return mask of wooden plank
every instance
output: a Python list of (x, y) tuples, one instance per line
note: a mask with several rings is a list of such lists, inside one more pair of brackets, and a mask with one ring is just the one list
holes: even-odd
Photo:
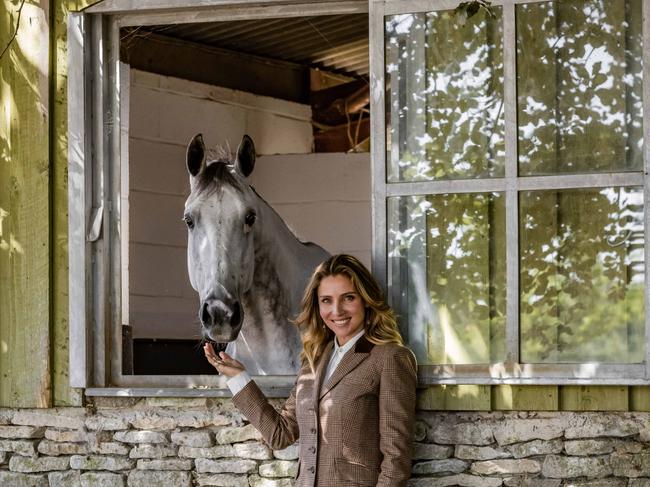
[(646, 412), (650, 411), (650, 386), (633, 386), (629, 388), (629, 411), (641, 411)]
[(567, 411), (626, 411), (629, 409), (628, 390), (628, 386), (560, 386), (559, 399), (560, 410)]
[(499, 385), (492, 387), (492, 410), (498, 410), (553, 411), (558, 409), (559, 405), (558, 394), (558, 386), (521, 386)]
[(0, 205), (0, 406), (21, 407), (51, 407), (50, 344), (50, 276), (49, 125), (49, 2), (42, 0), (34, 3), (0, 2), (0, 45), (2, 50), (9, 43), (20, 14), (20, 24), (16, 37), (0, 61)]
[(489, 411), (491, 408), (491, 401), (490, 386), (472, 385), (438, 385), (436, 386), (430, 386), (425, 389), (418, 390), (417, 399), (417, 409), (422, 410), (472, 411)]

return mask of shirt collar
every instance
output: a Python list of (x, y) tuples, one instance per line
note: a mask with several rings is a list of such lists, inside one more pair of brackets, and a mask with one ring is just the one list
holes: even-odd
[(334, 353), (340, 353), (344, 354), (348, 352), (364, 334), (365, 330), (362, 329), (361, 331), (351, 338), (348, 341), (345, 345), (339, 347), (338, 341), (335, 336), (334, 343)]

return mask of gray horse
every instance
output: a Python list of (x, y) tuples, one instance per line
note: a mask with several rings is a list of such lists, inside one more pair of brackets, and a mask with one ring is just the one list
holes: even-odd
[(317, 245), (299, 241), (276, 212), (257, 193), (247, 181), (255, 165), (255, 151), (252, 139), (245, 134), (237, 150), (236, 160), (232, 162), (226, 157), (207, 162), (203, 138), (199, 133), (191, 141), (187, 150), (187, 166), (190, 176), (191, 192), (185, 204), (184, 220), (188, 228), (188, 266), (190, 281), (200, 298), (199, 316), (204, 338), (220, 343), (228, 343), (226, 351), (245, 364), (250, 373), (258, 375), (274, 375), (295, 374), (299, 368), (300, 338), (298, 328), (288, 320), (297, 314), (304, 289), (314, 268), (328, 257), (328, 253)]

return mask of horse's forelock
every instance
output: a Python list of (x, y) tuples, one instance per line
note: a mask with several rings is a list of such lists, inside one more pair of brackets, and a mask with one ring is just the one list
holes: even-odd
[(222, 188), (225, 184), (229, 185), (239, 192), (244, 192), (244, 185), (232, 174), (233, 164), (228, 160), (221, 159), (209, 162), (204, 170), (197, 177), (195, 185), (195, 190), (197, 194), (207, 191), (217, 191)]

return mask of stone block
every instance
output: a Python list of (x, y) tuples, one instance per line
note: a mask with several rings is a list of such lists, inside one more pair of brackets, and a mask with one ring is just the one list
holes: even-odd
[(207, 486), (224, 487), (249, 487), (249, 483), (248, 476), (244, 475), (218, 474), (206, 474), (196, 476), (196, 482), (199, 487)]
[(49, 428), (44, 431), (44, 437), (49, 440), (59, 442), (68, 442), (79, 443), (88, 441), (88, 433), (84, 431), (72, 430), (61, 430)]
[(215, 411), (188, 411), (178, 417), (177, 420), (178, 427), (194, 428), (217, 427), (228, 426), (232, 424), (232, 419), (225, 415), (218, 413)]
[(258, 460), (269, 460), (273, 458), (272, 450), (265, 445), (257, 442), (247, 442), (245, 443), (238, 443), (233, 445), (235, 451), (235, 455), (240, 458), (246, 458)]
[(39, 475), (19, 473), (14, 472), (0, 471), (0, 486), (5, 487), (49, 487), (47, 477), (44, 475)]
[(623, 479), (609, 478), (607, 479), (591, 480), (569, 481), (565, 483), (565, 487), (628, 487), (628, 479)]
[(496, 460), (476, 461), (471, 466), (471, 472), (478, 475), (506, 475), (529, 474), (536, 474), (541, 472), (541, 466), (538, 461), (530, 459), (494, 459)]
[(208, 431), (184, 431), (182, 432), (173, 432), (171, 435), (171, 439), (172, 443), (179, 445), (199, 448), (204, 447), (210, 447), (214, 444)]
[(633, 436), (639, 433), (639, 426), (635, 420), (624, 414), (604, 413), (593, 414), (585, 415), (581, 423), (566, 429), (565, 436), (568, 439), (574, 439), (604, 437), (622, 437)]
[(249, 478), (249, 483), (250, 487), (293, 487), (294, 483), (293, 480), (285, 478), (279, 479), (264, 478), (257, 475), (251, 475)]
[(161, 432), (144, 430), (137, 431), (117, 431), (114, 435), (114, 440), (124, 443), (137, 444), (147, 443), (150, 444), (155, 444), (166, 443), (167, 439), (165, 434)]
[(135, 463), (130, 459), (119, 457), (92, 455), (83, 456), (79, 455), (73, 455), (70, 459), (70, 467), (75, 470), (107, 470), (114, 471), (129, 470), (134, 468)]
[(297, 460), (299, 457), (299, 445), (300, 444), (296, 443), (286, 448), (281, 450), (277, 450), (273, 451), (273, 457), (282, 460)]
[(175, 429), (178, 425), (176, 418), (168, 415), (151, 412), (143, 412), (139, 411), (131, 418), (130, 423), (134, 428), (142, 430), (170, 430)]
[(12, 421), (15, 425), (22, 425), (34, 427), (50, 427), (66, 429), (79, 430), (83, 428), (86, 414), (85, 409), (81, 408), (55, 408), (44, 410), (18, 410), (14, 415)]
[(615, 452), (610, 457), (610, 462), (612, 470), (615, 476), (635, 478), (638, 477), (650, 476), (650, 451), (645, 451), (638, 454), (619, 453)]
[(197, 458), (195, 461), (195, 470), (199, 473), (237, 473), (242, 474), (255, 472), (257, 469), (257, 464), (254, 460), (240, 459), (231, 459), (215, 460), (203, 458)]
[(425, 440), (427, 436), (427, 431), (428, 427), (426, 423), (422, 421), (416, 421), (415, 423), (414, 440), (417, 442), (421, 442)]
[(0, 426), (0, 438), (9, 439), (28, 439), (41, 438), (44, 436), (45, 428), (44, 427), (22, 426)]
[(143, 470), (160, 470), (164, 471), (169, 470), (179, 470), (183, 471), (192, 470), (193, 465), (192, 460), (186, 459), (156, 459), (152, 460), (144, 459), (137, 460), (137, 468)]
[(412, 473), (418, 475), (422, 475), (460, 473), (466, 470), (469, 464), (461, 459), (453, 459), (434, 460), (415, 463), (412, 467)]
[(494, 436), (497, 442), (501, 446), (526, 442), (533, 440), (550, 440), (562, 437), (568, 422), (559, 417), (552, 420), (544, 419), (510, 419), (500, 422), (494, 426)]
[(220, 445), (215, 447), (205, 448), (200, 448), (181, 446), (178, 452), (179, 457), (194, 458), (201, 458), (212, 459), (234, 457), (235, 455), (234, 448), (230, 445)]
[(585, 456), (607, 454), (614, 451), (614, 441), (608, 440), (586, 439), (588, 440), (569, 440), (565, 441), (564, 447), (567, 454), (573, 456)]
[(125, 487), (126, 484), (124, 475), (116, 473), (104, 472), (86, 472), (81, 475), (81, 487)]
[(48, 474), (48, 479), (50, 487), (81, 487), (80, 474), (78, 471), (60, 471), (56, 472), (52, 472)]
[(472, 460), (489, 460), (501, 458), (507, 458), (512, 457), (512, 454), (507, 451), (497, 448), (486, 446), (481, 447), (468, 445), (456, 445), (454, 456), (461, 459)]
[(6, 408), (0, 408), (0, 425), (10, 425), (12, 421), (13, 416), (15, 412), (15, 410)]
[(628, 487), (650, 487), (650, 478), (638, 478), (634, 479), (630, 479), (628, 485)]
[(258, 471), (260, 476), (265, 477), (277, 478), (278, 477), (290, 477), (292, 478), (296, 476), (298, 472), (298, 461), (275, 460), (273, 461), (265, 462), (260, 465)]
[(28, 456), (36, 456), (36, 444), (35, 440), (0, 440), (0, 451), (5, 452), (11, 452), (15, 453), (19, 455)]
[(4, 464), (7, 459), (7, 455), (6, 452), (2, 451), (0, 451), (0, 465)]
[(126, 430), (130, 427), (128, 422), (124, 417), (109, 416), (95, 415), (97, 416), (92, 416), (86, 419), (85, 424), (86, 428), (91, 431), (115, 431)]
[(192, 478), (190, 472), (172, 471), (159, 471), (135, 470), (129, 473), (127, 480), (128, 487), (148, 487), (157, 486), (190, 487), (192, 486)]
[(153, 445), (149, 444), (140, 444), (133, 447), (128, 456), (133, 459), (148, 458), (162, 458), (166, 457), (177, 456), (177, 450), (175, 446), (157, 444)]
[(69, 468), (69, 457), (27, 457), (15, 455), (10, 458), (9, 465), (9, 469), (14, 472), (31, 473), (55, 471), (68, 470)]
[(549, 478), (556, 478), (567, 479), (580, 477), (595, 478), (607, 477), (612, 474), (609, 458), (605, 457), (567, 457), (555, 455), (549, 455), (545, 457), (542, 467), (542, 476)]
[(79, 443), (57, 442), (49, 440), (42, 440), (38, 445), (38, 452), (43, 455), (56, 456), (63, 455), (84, 454), (88, 454), (88, 448), (86, 443)]
[(91, 449), (92, 452), (104, 455), (128, 455), (131, 447), (123, 443), (115, 442), (103, 442), (96, 445), (93, 445)]
[(466, 474), (459, 474), (458, 475), (430, 478), (413, 478), (408, 481), (408, 487), (450, 487), (454, 486), (469, 487), (499, 487), (503, 485), (503, 482), (501, 478), (496, 478), (482, 477)]
[(491, 445), (494, 441), (494, 437), (491, 429), (488, 425), (480, 423), (443, 423), (433, 431), (434, 442), (439, 444), (450, 445), (464, 444), (480, 446)]
[(506, 448), (515, 458), (522, 458), (539, 455), (558, 454), (562, 452), (564, 446), (561, 438), (548, 441), (542, 440), (534, 440), (529, 442), (510, 445)]
[(261, 440), (262, 438), (261, 434), (257, 431), (253, 425), (250, 424), (242, 427), (229, 427), (221, 428), (215, 431), (215, 439), (218, 444), (229, 444), (254, 440)]
[(559, 479), (546, 479), (538, 477), (532, 477), (527, 475), (525, 476), (519, 476), (504, 478), (504, 486), (509, 487), (560, 487), (562, 481)]

